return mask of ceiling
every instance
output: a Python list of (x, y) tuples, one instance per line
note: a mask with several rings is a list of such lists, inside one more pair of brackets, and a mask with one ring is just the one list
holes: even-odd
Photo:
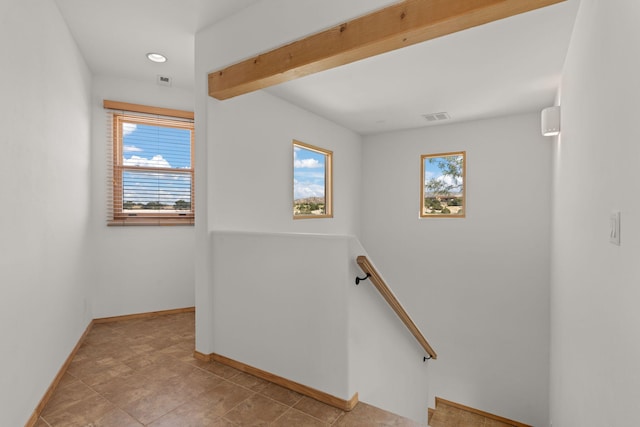
[[(270, 93), (362, 134), (367, 134), (536, 111), (553, 104), (580, 0), (568, 1), (367, 59), (266, 89)], [(194, 40), (196, 32), (262, 0), (55, 0), (93, 74), (155, 81), (158, 74), (171, 76), (173, 86), (192, 90), (194, 85)], [(153, 64), (144, 55), (153, 51), (161, 52), (170, 59), (164, 64)], [(450, 120), (428, 122), (423, 115), (447, 111)]]
[[(172, 86), (194, 90), (194, 45), (196, 32), (243, 9), (262, 0), (55, 0), (69, 28), (93, 74), (144, 80), (155, 82), (158, 74), (172, 77)], [(160, 52), (169, 58), (165, 64), (151, 63), (145, 55), (150, 52)]]

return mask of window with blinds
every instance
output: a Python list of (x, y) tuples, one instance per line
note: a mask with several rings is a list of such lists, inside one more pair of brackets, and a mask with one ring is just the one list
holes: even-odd
[(194, 223), (194, 132), (193, 113), (182, 111), (104, 101), (111, 124), (111, 131), (109, 161), (110, 179), (108, 203), (109, 210), (108, 225), (177, 225)]

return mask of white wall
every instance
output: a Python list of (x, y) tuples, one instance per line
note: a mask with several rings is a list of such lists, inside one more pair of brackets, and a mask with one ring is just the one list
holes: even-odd
[[(538, 426), (546, 425), (548, 417), (549, 281), (549, 246), (551, 167), (551, 143), (540, 135), (538, 114), (523, 115), (370, 136), (363, 142), (363, 191), (362, 240), (364, 246), (398, 297), (438, 354), (438, 359), (430, 362), (429, 384), (430, 406), (437, 396)], [(420, 154), (467, 151), (467, 213), (465, 219), (419, 218)]]
[[(196, 197), (209, 203), (197, 205), (196, 238), (196, 340), (198, 350), (208, 354), (213, 351), (212, 335), (211, 278), (216, 262), (212, 260), (209, 233), (213, 230), (229, 230), (345, 234), (358, 234), (359, 201), (353, 196), (360, 183), (360, 136), (263, 92), (253, 93), (223, 102), (207, 97), (207, 73), (233, 62), (339, 23), (346, 17), (353, 17), (387, 4), (390, 0), (358, 0), (347, 2), (332, 0), (329, 8), (325, 0), (322, 7), (313, 7), (308, 3), (295, 0), (277, 0), (272, 2), (261, 2), (201, 32), (196, 35)], [(334, 150), (334, 218), (292, 221), (291, 217), (292, 191), (292, 139)], [(295, 14), (296, 20), (288, 19)]]
[[(355, 0), (348, 2), (337, 0), (312, 0), (305, 2), (294, 0), (275, 0), (268, 2), (260, 2), (212, 26), (196, 35), (196, 115), (203, 115), (197, 121), (196, 138), (199, 159), (207, 158), (207, 183), (198, 187), (197, 191), (207, 191), (208, 200), (207, 229), (235, 229), (260, 231), (313, 232), (340, 234), (353, 234), (357, 229), (358, 215), (353, 198), (360, 184), (360, 137), (354, 133), (264, 92), (256, 92), (225, 101), (218, 101), (207, 96), (207, 74), (241, 59), (278, 46), (393, 2), (389, 0)], [(334, 151), (334, 220), (322, 220), (292, 221), (290, 213), (292, 193), (292, 161), (291, 144), (294, 139)], [(262, 209), (256, 209), (246, 205), (249, 197)], [(206, 248), (206, 240), (198, 244)]]
[[(198, 240), (215, 230), (338, 234), (355, 235), (359, 229), (359, 209), (357, 190), (360, 185), (361, 143), (358, 135), (268, 94), (261, 92), (223, 102), (208, 100), (207, 141), (198, 142), (199, 155), (207, 157), (206, 169), (207, 177), (200, 177), (196, 191), (203, 191), (199, 183), (205, 181), (207, 204), (206, 209), (196, 212), (200, 222), (204, 217), (207, 222), (197, 224)], [(292, 219), (293, 183), (293, 154), (292, 142), (295, 139), (333, 151), (334, 205), (334, 218), (296, 220)], [(214, 308), (207, 305), (211, 299), (212, 273), (219, 263), (209, 252), (209, 242), (198, 241), (196, 265), (196, 345), (199, 351), (210, 354), (213, 350), (211, 325), (213, 321), (209, 316)]]
[[(582, 0), (562, 79), (562, 134), (555, 146), (555, 170), (553, 210), (552, 325), (552, 347), (551, 417), (554, 426), (640, 426), (640, 415), (637, 410), (640, 399), (640, 341), (639, 337), (640, 323), (640, 263), (640, 203), (638, 199), (638, 159), (640, 155), (640, 133), (637, 116), (640, 87), (637, 74), (640, 66), (640, 29), (638, 22), (640, 3), (633, 1)], [(609, 216), (611, 211), (621, 211), (621, 247), (609, 244)]]
[[(259, 92), (223, 102), (212, 100), (209, 104), (208, 139), (209, 157), (209, 229), (346, 234), (357, 234), (359, 227), (359, 207), (357, 201), (360, 184), (361, 146), (360, 137), (354, 133), (264, 92)], [(333, 218), (318, 218), (299, 220), (292, 220), (293, 190), (293, 152), (292, 143), (294, 139), (333, 151)]]
[(349, 255), (350, 266), (347, 283), (349, 330), (349, 383), (353, 390), (358, 392), (360, 400), (373, 405), (420, 422), (425, 426), (427, 419), (427, 408), (430, 372), (435, 361), (425, 363), (423, 359), (427, 354), (373, 285), (370, 280), (362, 281), (356, 286), (354, 277), (365, 277), (356, 260), (357, 256), (366, 255), (386, 282), (386, 277), (365, 250), (357, 239), (350, 240)]
[(349, 390), (347, 356), (348, 346), (347, 297), (349, 237), (286, 233), (261, 233), (214, 231), (212, 235), (213, 271), (213, 334), (214, 352), (220, 354), (346, 400), (350, 399), (355, 391)]
[(140, 81), (96, 76), (93, 83), (92, 108), (91, 183), (92, 187), (90, 224), (93, 246), (92, 254), (94, 262), (89, 275), (92, 291), (93, 317), (97, 318), (194, 306), (194, 271), (195, 235), (193, 226), (106, 226), (107, 177), (106, 162), (108, 126), (107, 117), (102, 104), (104, 99), (183, 110), (194, 111), (193, 93), (179, 88), (165, 87)]
[(23, 426), (90, 321), (90, 313), (84, 306), (89, 294), (86, 286), (88, 235), (90, 208), (90, 99), (91, 75), (52, 0), (5, 0), (0, 5), (0, 123), (1, 135), (0, 175), (4, 205), (0, 215), (0, 335), (3, 341), (0, 356), (0, 426)]
[[(216, 298), (232, 284), (217, 274), (218, 262), (208, 233), (222, 230), (251, 232), (340, 234), (362, 236), (367, 251), (441, 356), (424, 367), (419, 349), (414, 351), (421, 370), (405, 383), (425, 405), (437, 395), (537, 425), (548, 424), (549, 318), (549, 253), (551, 154), (549, 140), (540, 137), (538, 113), (533, 114), (368, 137), (362, 146), (358, 136), (263, 92), (252, 93), (221, 102), (207, 97), (206, 73), (389, 3), (331, 1), (331, 6), (315, 8), (294, 0), (278, 0), (275, 8), (258, 3), (196, 35), (196, 127), (199, 170), (197, 193), (208, 205), (200, 205), (196, 227), (196, 339), (198, 351), (211, 354), (217, 346), (213, 323), (226, 321), (215, 316)], [(469, 213), (465, 220), (418, 219), (419, 154), (466, 149), (469, 157)], [(292, 221), (290, 213), (291, 195), (291, 140), (295, 139), (334, 150), (335, 172), (335, 219), (329, 220)], [(387, 369), (382, 359), (398, 357), (390, 351), (366, 361), (367, 349), (385, 346), (355, 324), (367, 311), (353, 295), (358, 292), (373, 303), (378, 296), (366, 289), (350, 291), (349, 333), (359, 341), (349, 347), (349, 363), (357, 359), (361, 364), (348, 372), (350, 384), (366, 384), (365, 399), (404, 414), (412, 410), (375, 389), (385, 375), (366, 381), (366, 371)], [(384, 305), (368, 308), (382, 314)], [(403, 341), (394, 334), (394, 344)], [(426, 392), (427, 372), (430, 391)]]
[(362, 273), (355, 260), (357, 255), (368, 255), (355, 237), (342, 235), (232, 231), (214, 231), (211, 236), (213, 266), (211, 291), (213, 352), (220, 354), (346, 400), (358, 393), (361, 400), (425, 423), (429, 365), (423, 362), (424, 352), (370, 282), (366, 281), (356, 286), (353, 279)]

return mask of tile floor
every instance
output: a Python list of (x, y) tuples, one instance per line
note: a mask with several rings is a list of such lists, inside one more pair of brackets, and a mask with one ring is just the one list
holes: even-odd
[(347, 413), (217, 362), (204, 363), (193, 358), (194, 342), (194, 313), (183, 313), (149, 318), (98, 324), (94, 326), (74, 358), (62, 380), (39, 418), (36, 427), (124, 427), (285, 426), (289, 427), (320, 426), (418, 426), (419, 424), (360, 402), (353, 411)]

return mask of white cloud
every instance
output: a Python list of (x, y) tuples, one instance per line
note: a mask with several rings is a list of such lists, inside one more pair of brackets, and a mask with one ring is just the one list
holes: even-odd
[(308, 159), (302, 159), (298, 160), (298, 159), (294, 160), (294, 168), (322, 168), (323, 166), (322, 164), (315, 159), (310, 158)]
[(298, 153), (302, 149), (298, 147), (294, 147), (294, 168), (321, 168), (325, 166), (317, 160), (312, 158), (302, 159), (298, 159)]
[[(451, 188), (451, 193), (456, 193), (461, 191), (463, 185), (463, 181), (462, 177), (453, 177), (449, 175), (444, 175), (434, 176), (434, 174), (426, 171), (425, 174), (425, 179), (424, 183), (426, 187), (430, 181), (434, 180), (437, 182), (441, 183), (445, 186)], [(427, 176), (432, 175), (429, 177)]]
[(149, 159), (133, 155), (128, 159), (123, 159), (123, 165), (128, 166), (140, 166), (149, 167), (172, 168), (168, 161), (164, 159), (162, 155), (156, 155), (151, 159)]
[(298, 199), (312, 197), (324, 197), (324, 185), (307, 182), (300, 182), (294, 180), (294, 199)]
[(126, 145), (122, 148), (125, 153), (130, 152), (141, 152), (144, 150), (140, 148), (132, 145)]
[(137, 125), (132, 123), (126, 123), (126, 122), (122, 124), (123, 130), (123, 136), (125, 136), (129, 135), (134, 132), (137, 128)]
[(429, 181), (435, 177), (435, 173), (427, 170), (424, 170), (424, 181), (425, 185), (426, 185), (428, 181)]
[(325, 176), (324, 171), (320, 171), (306, 170), (302, 171), (297, 169), (294, 173), (294, 178), (300, 181), (305, 181), (324, 182)]
[(440, 181), (443, 182), (445, 185), (450, 186), (461, 186), (463, 182), (462, 181), (462, 177), (455, 177), (455, 178), (449, 175), (442, 175), (437, 178), (439, 182)]

